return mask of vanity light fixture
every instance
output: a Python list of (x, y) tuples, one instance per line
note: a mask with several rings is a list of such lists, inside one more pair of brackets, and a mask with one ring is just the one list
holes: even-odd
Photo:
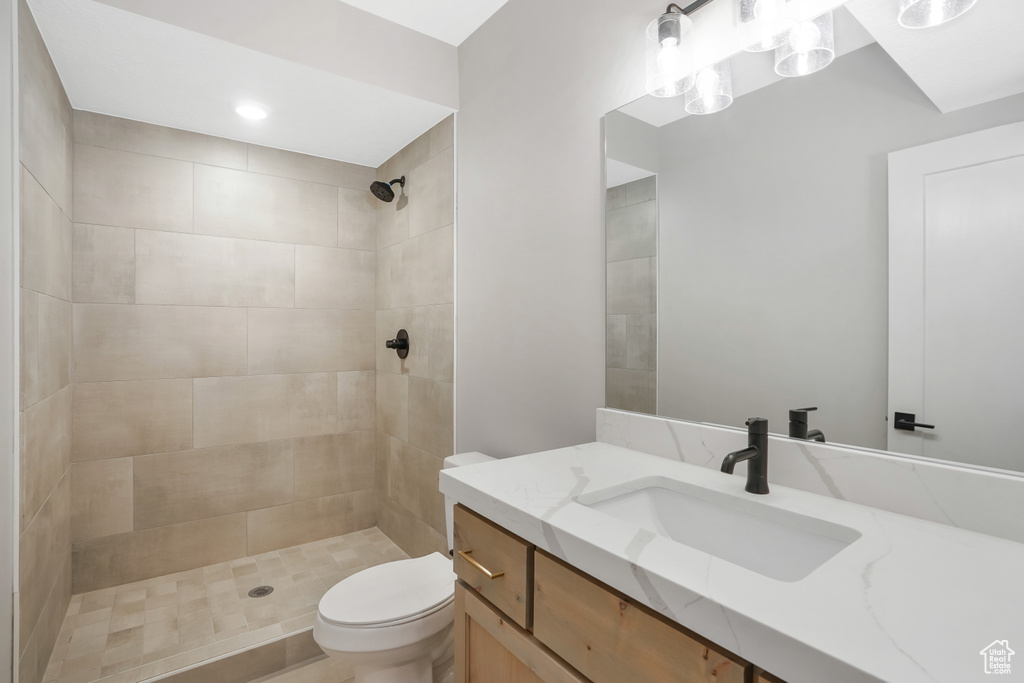
[(235, 111), (236, 113), (244, 118), (251, 120), (261, 120), (266, 119), (268, 115), (265, 109), (260, 105), (253, 103), (242, 103), (236, 106)]
[(685, 108), (688, 113), (700, 115), (712, 114), (723, 110), (730, 106), (733, 100), (730, 62), (726, 60), (714, 65), (703, 69), (696, 73), (693, 87), (686, 92), (686, 99)]
[(929, 28), (943, 24), (964, 14), (976, 4), (977, 0), (900, 0), (900, 7), (898, 17), (898, 23), (903, 27), (912, 29)]
[(683, 94), (693, 86), (695, 68), (694, 63), (693, 22), (688, 16), (712, 0), (696, 0), (684, 9), (675, 3), (668, 5), (666, 12), (652, 22), (647, 28), (647, 72), (646, 91), (654, 97), (675, 97)]
[(775, 50), (775, 70), (780, 76), (789, 77), (803, 76), (822, 70), (832, 62), (835, 56), (832, 12), (828, 12), (816, 18), (799, 24), (790, 34), (785, 44)]
[(739, 0), (739, 35), (741, 43), (747, 52), (758, 52), (769, 51), (782, 46), (788, 38), (789, 32), (795, 28), (798, 23), (787, 0)]

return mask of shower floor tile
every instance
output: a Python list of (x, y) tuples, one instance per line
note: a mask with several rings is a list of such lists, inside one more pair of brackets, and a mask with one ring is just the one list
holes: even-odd
[[(333, 584), (365, 568), (408, 556), (378, 529), (373, 528), (333, 538), (174, 574), (73, 596), (44, 679), (44, 683), (132, 683), (180, 670), (311, 628), (320, 598)], [(273, 592), (264, 598), (249, 598), (248, 591), (261, 586), (273, 586)]]

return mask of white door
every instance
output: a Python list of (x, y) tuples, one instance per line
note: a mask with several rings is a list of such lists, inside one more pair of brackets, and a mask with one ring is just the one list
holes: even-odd
[[(889, 154), (890, 234), (888, 448), (892, 451), (1019, 471), (1024, 470), (1024, 443), (1013, 435), (1024, 416), (1024, 123), (1018, 123)], [(896, 412), (915, 414), (918, 423), (934, 424), (935, 429), (898, 430)]]

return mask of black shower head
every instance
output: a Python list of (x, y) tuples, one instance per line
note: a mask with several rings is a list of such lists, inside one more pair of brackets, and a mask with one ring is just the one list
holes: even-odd
[(392, 202), (395, 198), (395, 194), (392, 186), (397, 183), (403, 188), (405, 184), (405, 175), (398, 179), (393, 180), (388, 183), (380, 181), (376, 181), (371, 184), (371, 192), (379, 199), (388, 203)]

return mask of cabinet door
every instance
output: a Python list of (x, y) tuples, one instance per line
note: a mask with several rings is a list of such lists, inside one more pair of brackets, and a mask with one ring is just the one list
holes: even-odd
[(743, 683), (748, 680), (748, 663), (718, 650), (659, 615), (539, 550), (535, 554), (534, 597), (534, 634), (555, 653), (596, 683), (649, 683), (654, 681), (680, 683)]
[(455, 554), (453, 568), (458, 577), (481, 596), (500, 610), (521, 627), (528, 629), (532, 626), (531, 576), (533, 547), (518, 537), (462, 506), (456, 505), (454, 515), (454, 536)]
[(460, 582), (455, 586), (455, 683), (588, 683), (585, 679), (546, 648), (526, 631), (521, 629)]

